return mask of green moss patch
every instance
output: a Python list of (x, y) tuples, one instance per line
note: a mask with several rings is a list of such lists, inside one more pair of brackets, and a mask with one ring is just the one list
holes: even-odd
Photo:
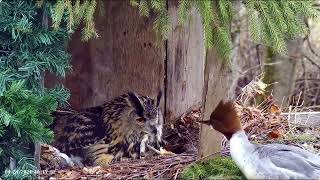
[(191, 166), (185, 169), (184, 170), (181, 175), (181, 179), (186, 180), (211, 179), (235, 179), (244, 180), (245, 178), (244, 176), (231, 158), (232, 157), (216, 157), (214, 158), (204, 162), (198, 162)]

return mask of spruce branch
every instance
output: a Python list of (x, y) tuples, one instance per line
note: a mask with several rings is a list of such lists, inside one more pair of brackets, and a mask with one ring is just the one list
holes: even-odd
[(56, 4), (55, 5), (54, 12), (52, 17), (53, 21), (53, 26), (56, 30), (57, 29), (60, 27), (60, 23), (61, 23), (65, 8), (64, 1), (65, 0), (58, 0)]

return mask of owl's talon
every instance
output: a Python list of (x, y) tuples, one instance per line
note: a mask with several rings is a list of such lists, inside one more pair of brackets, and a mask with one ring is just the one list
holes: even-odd
[(141, 152), (139, 156), (139, 159), (145, 159), (145, 153), (143, 153)]
[(106, 166), (114, 162), (115, 160), (113, 155), (107, 154), (102, 154), (100, 155), (99, 155), (97, 159), (94, 161), (94, 165), (97, 166)]
[(176, 154), (170, 151), (168, 151), (161, 147), (160, 150), (160, 155), (165, 156), (172, 155), (176, 155)]
[(148, 144), (148, 148), (149, 148), (158, 154), (162, 156), (175, 155), (176, 155), (176, 154), (170, 151), (165, 150), (164, 148), (160, 147), (160, 151), (149, 145)]

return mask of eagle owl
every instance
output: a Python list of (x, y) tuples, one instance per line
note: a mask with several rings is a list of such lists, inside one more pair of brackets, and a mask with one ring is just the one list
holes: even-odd
[(94, 165), (105, 165), (115, 161), (119, 161), (122, 157), (126, 157), (136, 159), (142, 157), (146, 151), (149, 145), (156, 149), (160, 149), (162, 144), (162, 139), (163, 117), (159, 105), (162, 94), (160, 90), (155, 100), (137, 93), (129, 92), (99, 106), (89, 108), (78, 111), (72, 110), (54, 112), (55, 120), (53, 127), (55, 134), (55, 138), (53, 145), (63, 152), (71, 156), (83, 157), (86, 160)]

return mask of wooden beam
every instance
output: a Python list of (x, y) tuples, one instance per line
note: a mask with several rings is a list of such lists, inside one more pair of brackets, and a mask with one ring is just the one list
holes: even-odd
[[(207, 52), (206, 59), (204, 77), (203, 102), (203, 115), (202, 120), (208, 120), (212, 112), (221, 100), (227, 99), (228, 90), (230, 85), (228, 83), (228, 75), (229, 73), (227, 64), (223, 64), (222, 60), (219, 58), (215, 50), (213, 49)], [(198, 158), (202, 158), (208, 156), (217, 152), (221, 150), (221, 145), (222, 135), (208, 126), (201, 123), (200, 129), (200, 133), (199, 148)]]
[(168, 3), (168, 9), (172, 22), (171, 31), (168, 37), (167, 58), (167, 85), (166, 114), (166, 120), (173, 121), (178, 118), (191, 107), (196, 105), (201, 102), (203, 82), (204, 60), (204, 46), (202, 26), (202, 21), (199, 13), (194, 9), (188, 22), (183, 26), (181, 26), (178, 20), (178, 8), (179, 2), (175, 0), (170, 0)]

